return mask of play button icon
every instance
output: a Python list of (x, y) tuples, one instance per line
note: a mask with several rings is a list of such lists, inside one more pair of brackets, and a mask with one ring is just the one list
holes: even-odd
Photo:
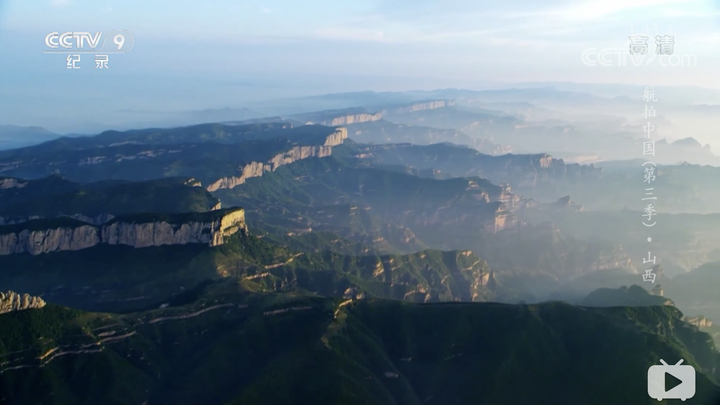
[(652, 398), (662, 401), (664, 399), (678, 399), (685, 400), (691, 398), (695, 395), (695, 383), (696, 377), (694, 367), (687, 365), (682, 365), (683, 360), (678, 361), (676, 365), (669, 365), (665, 361), (661, 360), (662, 365), (655, 365), (649, 368), (648, 373), (648, 395)]
[(665, 372), (665, 384), (664, 388), (666, 391), (670, 391), (683, 383), (683, 381), (674, 376), (669, 372)]

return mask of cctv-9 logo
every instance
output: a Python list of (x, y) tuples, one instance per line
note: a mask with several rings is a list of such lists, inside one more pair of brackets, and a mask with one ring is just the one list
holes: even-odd
[[(135, 42), (133, 34), (129, 31), (108, 31), (107, 33), (97, 32), (94, 35), (89, 32), (52, 32), (46, 35), (45, 40), (45, 45), (51, 49), (43, 51), (46, 53), (89, 52), (106, 53), (128, 53), (133, 49)], [(103, 44), (99, 47), (101, 38)]]

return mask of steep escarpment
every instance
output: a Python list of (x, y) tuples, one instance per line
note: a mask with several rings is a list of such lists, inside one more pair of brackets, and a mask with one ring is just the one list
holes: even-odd
[(165, 215), (159, 214), (138, 214), (117, 217), (101, 226), (97, 226), (69, 218), (58, 218), (50, 220), (39, 220), (7, 226), (0, 226), (0, 255), (23, 253), (37, 255), (51, 252), (86, 249), (100, 244), (125, 245), (137, 248), (166, 245), (205, 244), (212, 246), (222, 245), (226, 237), (240, 231), (247, 232), (243, 208), (231, 208), (206, 213)]
[(347, 128), (337, 128), (335, 132), (327, 136), (323, 145), (313, 146), (296, 146), (286, 152), (280, 153), (274, 156), (265, 163), (259, 162), (251, 162), (239, 168), (240, 176), (223, 177), (206, 187), (208, 191), (212, 192), (222, 189), (231, 189), (237, 186), (245, 183), (247, 179), (261, 176), (266, 172), (274, 172), (278, 167), (292, 163), (296, 161), (313, 157), (324, 157), (331, 156), (333, 146), (341, 145), (347, 137)]
[(335, 126), (355, 124), (359, 123), (377, 121), (382, 119), (382, 115), (381, 111), (376, 113), (364, 113), (352, 114), (344, 115), (326, 119), (320, 122), (320, 124), (330, 126)]
[(324, 146), (331, 146), (329, 147), (341, 145), (347, 137), (347, 128), (337, 128), (336, 131), (328, 136), (325, 141)]
[(30, 296), (29, 294), (21, 294), (11, 291), (0, 292), (0, 314), (9, 312), (35, 308), (41, 308), (46, 305), (45, 301), (39, 297)]
[(310, 113), (296, 115), (291, 118), (300, 122), (304, 122), (308, 125), (317, 124), (334, 127), (381, 120), (383, 116), (381, 112), (372, 112), (362, 108), (348, 108), (337, 110), (327, 110)]

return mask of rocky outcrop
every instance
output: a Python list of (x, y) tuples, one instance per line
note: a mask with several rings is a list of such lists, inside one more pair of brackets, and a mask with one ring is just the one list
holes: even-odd
[(324, 157), (332, 155), (332, 147), (341, 145), (347, 137), (347, 128), (337, 128), (335, 132), (327, 137), (323, 145), (313, 146), (296, 146), (287, 152), (281, 153), (273, 157), (267, 163), (257, 162), (251, 162), (238, 169), (242, 173), (238, 176), (224, 177), (210, 184), (206, 189), (211, 192), (221, 189), (230, 189), (245, 183), (249, 178), (260, 177), (263, 173), (275, 171), (279, 167), (296, 161), (313, 157)]
[(41, 308), (46, 305), (45, 301), (39, 297), (36, 297), (25, 294), (21, 295), (12, 291), (8, 291), (6, 292), (0, 292), (0, 314), (9, 312), (35, 308)]
[(138, 224), (132, 223), (115, 222), (101, 228), (101, 239), (103, 243), (114, 245), (127, 245), (137, 248), (166, 245), (193, 244), (203, 243), (214, 247), (223, 243), (223, 234), (217, 231), (219, 227), (216, 222), (205, 223), (201, 222), (193, 222), (177, 225), (166, 222), (155, 222)]
[(239, 208), (224, 210), (218, 210), (196, 215), (193, 219), (182, 222), (182, 215), (169, 215), (162, 219), (141, 221), (132, 216), (119, 217), (103, 225), (99, 226), (77, 222), (70, 226), (50, 227), (38, 230), (24, 229), (6, 232), (0, 227), (0, 255), (23, 253), (37, 255), (50, 252), (79, 250), (89, 248), (99, 244), (126, 245), (138, 248), (166, 245), (205, 244), (212, 246), (222, 245), (227, 237), (240, 231), (247, 232), (244, 210)]
[(691, 324), (696, 326), (699, 328), (708, 328), (712, 327), (713, 323), (712, 321), (703, 316), (696, 316), (694, 317), (685, 317), (684, 321)]
[(224, 177), (216, 181), (207, 187), (206, 189), (211, 192), (221, 189), (230, 189), (245, 183), (248, 178), (258, 177), (262, 176), (265, 171), (270, 171), (270, 166), (259, 162), (251, 162), (241, 168), (241, 176)]
[(292, 148), (291, 150), (285, 153), (277, 155), (270, 160), (266, 166), (269, 167), (269, 171), (274, 171), (279, 167), (288, 164), (290, 164), (298, 160), (306, 159), (312, 157), (323, 157), (330, 156), (332, 152), (332, 146), (324, 145), (322, 146), (301, 146)]
[(503, 203), (504, 207), (509, 210), (513, 210), (520, 207), (522, 204), (528, 202), (520, 196), (513, 193), (511, 188), (509, 184), (505, 183), (499, 184), (500, 192), (496, 194), (492, 194), (489, 196), (491, 202), (495, 202), (495, 201)]
[(324, 146), (337, 146), (343, 144), (344, 140), (348, 138), (347, 128), (341, 127), (342, 128), (337, 128), (335, 132), (327, 137), (325, 141)]

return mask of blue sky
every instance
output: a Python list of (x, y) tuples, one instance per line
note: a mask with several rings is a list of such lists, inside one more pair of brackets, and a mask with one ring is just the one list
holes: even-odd
[[(395, 90), (441, 87), (477, 87), (487, 82), (569, 81), (579, 82), (698, 86), (720, 88), (720, 1), (710, 0), (539, 0), (492, 1), (474, 0), (304, 0), (229, 1), (143, 0), (0, 0), (0, 48), (4, 52), (3, 73), (0, 77), (0, 122), (24, 125), (59, 120), (123, 108), (162, 110), (239, 107), (256, 99), (351, 90)], [(45, 35), (52, 31), (104, 31), (130, 29), (137, 41), (132, 53), (111, 57), (111, 70), (100, 71), (89, 68), (72, 71), (65, 69), (65, 56), (43, 54)], [(676, 53), (697, 55), (696, 67), (587, 67), (579, 57), (586, 48), (627, 48), (629, 35), (647, 30), (651, 35), (668, 34), (675, 36)]]

